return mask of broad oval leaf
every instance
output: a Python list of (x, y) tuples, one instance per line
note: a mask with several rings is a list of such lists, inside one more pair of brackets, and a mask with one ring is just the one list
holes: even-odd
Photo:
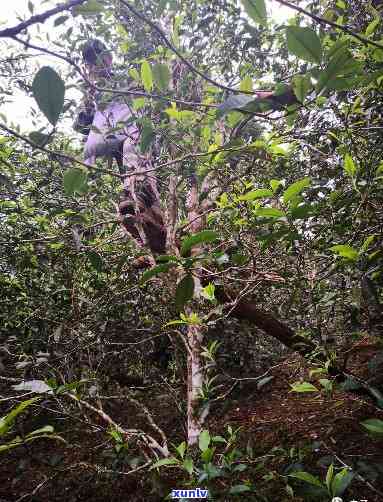
[(208, 449), (211, 439), (210, 435), (208, 430), (202, 430), (199, 436), (199, 447), (202, 452), (206, 451)]
[(293, 183), (287, 187), (283, 194), (283, 199), (284, 203), (288, 202), (303, 191), (306, 187), (310, 186), (311, 182), (311, 178), (307, 177)]
[(243, 485), (235, 485), (231, 487), (228, 493), (232, 495), (240, 494), (246, 492), (251, 491), (251, 489), (249, 486), (245, 485), (241, 484)]
[(347, 174), (351, 177), (354, 177), (356, 173), (357, 169), (356, 165), (350, 154), (347, 153), (344, 158), (344, 169)]
[(218, 118), (223, 116), (228, 113), (234, 110), (240, 110), (245, 109), (248, 104), (254, 101), (254, 97), (249, 95), (240, 94), (236, 94), (231, 96), (219, 106), (218, 111)]
[(295, 95), (300, 102), (303, 103), (306, 97), (312, 86), (310, 77), (307, 75), (298, 75), (293, 78), (293, 90)]
[(218, 238), (218, 232), (210, 230), (206, 230), (198, 233), (185, 238), (182, 242), (181, 249), (181, 256), (185, 256), (191, 248), (199, 244), (213, 242)]
[(86, 182), (87, 180), (87, 173), (85, 170), (78, 168), (73, 168), (67, 170), (64, 174), (63, 180), (64, 186), (64, 190), (67, 195), (72, 195), (76, 193), (82, 194), (86, 192), (87, 188)]
[(193, 459), (188, 457), (189, 458), (185, 458), (185, 459), (183, 462), (183, 467), (190, 476), (194, 473), (193, 472), (194, 468)]
[(194, 290), (194, 280), (192, 275), (188, 274), (178, 283), (176, 291), (175, 300), (177, 310), (183, 310), (184, 305), (193, 298)]
[(240, 0), (246, 12), (255, 22), (260, 24), (265, 25), (267, 21), (267, 14), (265, 2), (264, 0)]
[(239, 197), (239, 200), (248, 201), (249, 201), (261, 198), (272, 197), (273, 195), (273, 191), (268, 189), (257, 189), (257, 190), (249, 192), (244, 195)]
[(356, 261), (358, 258), (359, 254), (357, 250), (351, 246), (346, 244), (342, 245), (336, 245), (331, 247), (330, 250), (337, 254), (338, 256), (349, 259), (349, 260)]
[(346, 468), (345, 468), (338, 472), (335, 476), (331, 484), (332, 494), (336, 496), (343, 494), (352, 481), (355, 475), (353, 472)]
[(297, 382), (289, 385), (291, 386), (293, 392), (303, 393), (308, 392), (319, 392), (319, 391), (315, 386), (308, 382), (304, 382), (300, 383), (301, 382)]
[(362, 426), (369, 431), (376, 434), (383, 434), (383, 420), (377, 419), (369, 419), (362, 422), (361, 423)]
[(164, 458), (154, 463), (151, 467), (151, 469), (157, 468), (166, 465), (172, 465), (179, 464), (179, 462), (176, 458), (172, 457), (168, 458)]
[(168, 89), (169, 84), (171, 76), (170, 73), (169, 69), (167, 65), (162, 63), (158, 63), (153, 66), (153, 67), (152, 71), (154, 79), (154, 81), (157, 87), (162, 91), (164, 91)]
[(320, 63), (322, 58), (322, 46), (319, 38), (315, 31), (307, 27), (290, 26), (286, 29), (287, 39), (287, 45), (289, 52), (302, 59), (309, 62)]
[(153, 77), (151, 67), (149, 63), (145, 60), (141, 65), (141, 78), (145, 91), (149, 92), (152, 90), (153, 86)]
[(291, 474), (288, 474), (288, 476), (304, 481), (310, 484), (316, 486), (321, 487), (323, 486), (319, 478), (318, 478), (307, 472), (303, 471), (299, 471)]
[(40, 109), (52, 125), (56, 125), (59, 117), (63, 109), (65, 92), (65, 86), (63, 81), (56, 71), (49, 66), (45, 66), (38, 71), (33, 81), (32, 86), (33, 95)]
[(272, 218), (276, 218), (283, 217), (286, 215), (283, 211), (276, 208), (270, 208), (266, 207), (264, 208), (257, 208), (255, 212), (257, 216)]

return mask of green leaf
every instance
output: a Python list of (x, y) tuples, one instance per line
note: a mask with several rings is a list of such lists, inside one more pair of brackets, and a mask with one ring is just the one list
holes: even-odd
[(283, 194), (283, 199), (284, 203), (288, 202), (299, 194), (306, 188), (311, 185), (311, 178), (307, 177), (293, 183), (287, 187)]
[(39, 396), (31, 399), (22, 402), (14, 408), (5, 416), (0, 420), (0, 437), (5, 434), (13, 423), (17, 416), (23, 412), (27, 408), (41, 398)]
[(274, 193), (275, 192), (276, 192), (280, 186), (281, 184), (282, 186), (282, 181), (280, 180), (275, 179), (271, 179), (269, 183)]
[(185, 441), (184, 440), (177, 448), (176, 446), (176, 450), (179, 454), (181, 458), (184, 458), (184, 456), (187, 446)]
[(218, 232), (210, 230), (205, 230), (193, 235), (187, 237), (182, 241), (181, 250), (181, 256), (185, 256), (191, 248), (199, 244), (212, 242), (218, 239)]
[(103, 268), (103, 261), (101, 257), (97, 252), (93, 251), (88, 251), (86, 254), (92, 266), (96, 271), (101, 272)]
[(319, 392), (319, 391), (315, 386), (308, 382), (304, 382), (300, 383), (301, 382), (296, 382), (292, 384), (290, 384), (291, 387), (293, 392), (303, 393), (308, 392)]
[(175, 299), (176, 307), (178, 311), (183, 310), (184, 305), (193, 298), (194, 290), (194, 280), (192, 275), (188, 274), (178, 283), (176, 291)]
[(326, 485), (330, 493), (331, 485), (334, 475), (334, 468), (333, 464), (331, 464), (328, 469), (326, 475)]
[(251, 488), (249, 486), (245, 485), (241, 484), (243, 485), (235, 485), (231, 487), (228, 493), (232, 495), (235, 495), (250, 491), (251, 491)]
[(343, 166), (345, 171), (350, 177), (354, 177), (356, 173), (357, 169), (357, 168), (354, 161), (349, 153), (347, 153), (344, 158), (344, 166)]
[(164, 91), (168, 89), (169, 84), (171, 76), (168, 66), (166, 64), (158, 63), (156, 64), (155, 64), (152, 71), (153, 71), (153, 75), (154, 81), (157, 87), (162, 91)]
[(266, 25), (267, 19), (267, 14), (265, 2), (264, 0), (240, 0), (247, 14), (251, 18), (257, 23), (264, 25)]
[(369, 419), (362, 422), (361, 423), (362, 426), (369, 431), (376, 434), (383, 434), (383, 420), (377, 419)]
[(187, 457), (189, 458), (185, 458), (185, 459), (183, 462), (183, 467), (190, 476), (192, 476), (194, 467), (193, 460), (194, 459)]
[(258, 208), (254, 211), (257, 216), (269, 218), (277, 218), (285, 216), (284, 212), (278, 209), (274, 208), (262, 207), (263, 208)]
[(38, 71), (33, 81), (32, 86), (33, 95), (40, 109), (52, 125), (56, 125), (59, 117), (63, 109), (65, 92), (65, 86), (63, 81), (56, 71), (49, 66), (45, 66)]
[(30, 133), (29, 134), (29, 138), (32, 142), (38, 146), (44, 147), (48, 142), (49, 142), (50, 138), (49, 136), (42, 133), (38, 131), (34, 131)]
[(249, 192), (244, 195), (239, 197), (239, 200), (248, 201), (250, 201), (261, 198), (271, 197), (273, 196), (273, 192), (271, 190), (267, 189), (257, 189), (257, 190)]
[(292, 477), (306, 482), (310, 484), (316, 486), (321, 487), (323, 486), (319, 478), (310, 474), (310, 473), (303, 471), (299, 471), (291, 474), (288, 474), (289, 477)]
[(144, 125), (143, 125), (140, 138), (140, 142), (139, 146), (142, 153), (146, 153), (148, 150), (152, 142), (155, 137), (155, 134), (151, 123), (147, 121), (145, 121)]
[(307, 75), (298, 75), (293, 78), (293, 89), (294, 93), (299, 101), (303, 103), (309, 91), (311, 90), (312, 86), (310, 77)]
[(88, 1), (81, 5), (75, 6), (73, 9), (74, 14), (77, 15), (90, 16), (99, 14), (104, 8), (102, 4), (97, 0), (88, 0)]
[(355, 261), (358, 259), (359, 254), (357, 250), (351, 246), (345, 244), (343, 245), (336, 245), (331, 247), (330, 250), (337, 254), (338, 256), (346, 258), (350, 260)]
[(368, 36), (369, 36), (374, 33), (380, 22), (380, 18), (378, 17), (372, 21), (370, 22), (365, 31), (365, 35)]
[(242, 91), (251, 92), (253, 89), (253, 84), (252, 80), (250, 76), (246, 76), (241, 82), (239, 87), (240, 91)]
[(87, 188), (86, 182), (88, 174), (85, 170), (78, 168), (73, 168), (65, 171), (63, 178), (64, 189), (65, 193), (69, 196), (75, 193), (82, 194), (86, 192)]
[(146, 282), (149, 279), (162, 273), (168, 272), (171, 268), (177, 265), (178, 264), (174, 262), (171, 262), (162, 264), (155, 266), (143, 273), (141, 280), (142, 283)]
[(151, 467), (151, 469), (157, 468), (166, 465), (172, 465), (179, 464), (179, 460), (173, 457), (169, 457), (171, 458), (165, 458), (158, 461), (154, 463)]
[(56, 18), (54, 22), (54, 26), (56, 27), (66, 22), (69, 18), (68, 16), (61, 16), (57, 18)]
[(214, 301), (215, 299), (215, 286), (213, 283), (209, 283), (208, 285), (203, 288), (201, 292), (202, 296), (210, 301)]
[(129, 73), (130, 77), (134, 80), (138, 82), (140, 82), (140, 76), (136, 68), (131, 68), (128, 73)]
[[(246, 108), (249, 104), (254, 102), (255, 98), (252, 96), (241, 94), (236, 94), (231, 96), (219, 106), (218, 111), (217, 117), (220, 118), (226, 114), (234, 110), (246, 110)], [(254, 111), (253, 109), (248, 111)]]
[(210, 435), (208, 430), (204, 430), (200, 433), (199, 438), (199, 447), (202, 452), (206, 451), (208, 449), (211, 439)]
[(331, 485), (331, 489), (332, 495), (337, 496), (342, 495), (352, 481), (354, 477), (354, 473), (346, 468), (345, 468), (338, 472), (335, 476), (333, 480)]
[(309, 62), (320, 63), (322, 58), (322, 49), (321, 42), (315, 31), (307, 27), (290, 26), (286, 29), (287, 37), (287, 45), (289, 52), (302, 59)]
[(142, 62), (141, 67), (141, 78), (144, 88), (147, 92), (151, 92), (151, 91), (153, 87), (153, 77), (151, 67), (149, 63), (146, 60)]

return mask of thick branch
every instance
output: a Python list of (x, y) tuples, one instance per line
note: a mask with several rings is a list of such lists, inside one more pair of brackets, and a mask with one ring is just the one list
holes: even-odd
[(66, 4), (63, 4), (49, 10), (44, 13), (32, 16), (31, 18), (13, 27), (4, 29), (0, 31), (0, 37), (13, 37), (17, 35), (21, 32), (26, 29), (30, 26), (34, 24), (40, 23), (44, 23), (47, 19), (57, 14), (70, 9), (75, 6), (83, 4), (87, 0), (72, 0)]

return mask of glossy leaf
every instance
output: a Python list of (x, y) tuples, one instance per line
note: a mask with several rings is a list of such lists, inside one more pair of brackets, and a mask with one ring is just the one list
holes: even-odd
[(344, 169), (347, 174), (351, 177), (354, 177), (356, 173), (357, 169), (356, 165), (350, 154), (347, 153), (344, 158)]
[(170, 73), (168, 66), (166, 64), (158, 63), (154, 65), (152, 70), (154, 81), (157, 87), (158, 87), (160, 91), (164, 91), (168, 89), (169, 84), (171, 76)]
[(210, 431), (204, 430), (200, 433), (199, 438), (199, 449), (203, 452), (207, 450), (210, 444), (211, 438), (209, 432)]
[(33, 95), (40, 109), (52, 125), (56, 125), (59, 117), (63, 109), (65, 92), (65, 86), (63, 81), (56, 71), (49, 66), (45, 66), (38, 71), (33, 81), (32, 86)]
[(267, 14), (265, 2), (264, 0), (240, 0), (245, 10), (249, 17), (255, 21), (255, 22), (260, 24), (265, 25), (267, 20)]
[(318, 487), (322, 487), (323, 486), (319, 478), (318, 478), (307, 472), (302, 471), (298, 471), (291, 474), (288, 474), (289, 477), (292, 477), (306, 482), (310, 484)]
[(295, 383), (290, 385), (292, 389), (293, 392), (303, 393), (310, 392), (319, 392), (319, 391), (315, 386), (308, 382), (297, 382)]
[(358, 259), (359, 254), (357, 250), (351, 246), (346, 244), (344, 245), (336, 245), (331, 247), (330, 250), (332, 251), (339, 256), (342, 257), (346, 258), (350, 260), (355, 261)]
[(248, 201), (250, 201), (261, 198), (272, 197), (273, 195), (273, 191), (266, 189), (257, 189), (257, 190), (246, 193), (246, 194), (239, 197), (239, 200)]
[(322, 48), (320, 40), (315, 31), (307, 27), (290, 26), (286, 29), (287, 37), (287, 45), (289, 52), (302, 59), (309, 62), (320, 63), (322, 58)]
[(86, 171), (82, 169), (78, 168), (73, 168), (65, 171), (63, 179), (64, 189), (66, 195), (74, 195), (75, 193), (82, 194), (86, 192), (87, 188), (86, 182), (88, 175)]
[(290, 201), (299, 194), (306, 188), (311, 185), (311, 178), (307, 177), (293, 183), (287, 187), (283, 194), (283, 199), (284, 203), (286, 203)]
[(258, 216), (270, 218), (277, 218), (285, 216), (285, 214), (283, 211), (276, 208), (270, 208), (267, 207), (263, 208), (257, 208), (254, 213)]
[(153, 77), (151, 67), (149, 63), (146, 60), (142, 62), (141, 67), (141, 78), (144, 88), (146, 92), (151, 92), (151, 91), (153, 87)]
[(377, 419), (369, 419), (362, 422), (361, 423), (362, 426), (370, 432), (377, 434), (383, 434), (383, 420)]
[(293, 90), (295, 95), (300, 102), (303, 103), (309, 91), (311, 90), (312, 86), (310, 77), (307, 75), (298, 75), (293, 78)]
[(198, 233), (185, 238), (182, 242), (181, 249), (181, 256), (185, 256), (191, 248), (197, 245), (209, 243), (215, 241), (218, 237), (218, 232), (211, 230), (206, 230)]

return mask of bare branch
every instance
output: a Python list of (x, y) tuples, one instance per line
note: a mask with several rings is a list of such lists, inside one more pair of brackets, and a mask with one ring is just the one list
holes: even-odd
[(57, 14), (70, 9), (75, 6), (83, 4), (87, 0), (72, 0), (65, 4), (60, 5), (41, 14), (35, 15), (29, 19), (13, 27), (4, 29), (0, 31), (0, 37), (5, 38), (10, 38), (15, 36), (30, 26), (34, 24), (43, 23), (49, 18)]

